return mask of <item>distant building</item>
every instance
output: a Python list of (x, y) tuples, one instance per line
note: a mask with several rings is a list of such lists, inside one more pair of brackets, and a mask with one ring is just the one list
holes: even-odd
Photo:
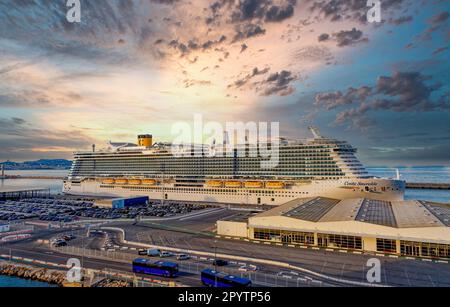
[(10, 225), (8, 224), (0, 224), (0, 233), (3, 232), (9, 232), (10, 230)]
[(385, 201), (366, 199), (355, 199), (341, 200), (318, 197), (297, 199), (265, 212), (243, 219), (222, 220), (217, 222), (217, 228), (218, 234), (223, 236), (244, 237), (248, 239), (295, 246), (299, 245), (341, 250), (350, 250), (415, 257), (438, 258), (450, 260), (450, 205), (419, 201)]

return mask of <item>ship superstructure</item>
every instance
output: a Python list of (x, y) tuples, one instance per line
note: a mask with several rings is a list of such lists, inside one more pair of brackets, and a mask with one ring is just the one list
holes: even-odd
[(152, 199), (161, 199), (246, 204), (257, 204), (278, 205), (299, 197), (322, 196), (344, 199), (365, 197), (377, 199), (402, 200), (406, 183), (398, 180), (372, 178), (356, 157), (357, 150), (346, 142), (322, 137), (316, 129), (312, 129), (314, 137), (306, 140), (291, 140), (283, 139), (279, 140), (277, 163), (271, 168), (261, 167), (266, 159), (257, 154), (261, 149), (260, 145), (247, 143), (234, 146), (231, 150), (229, 144), (213, 146), (206, 145), (180, 146), (182, 153), (175, 154), (171, 143), (153, 143), (152, 135), (139, 135), (137, 145), (128, 143), (110, 143), (108, 150), (74, 153), (74, 160), (70, 173), (64, 184), (64, 193), (86, 195), (123, 196), (149, 195)]

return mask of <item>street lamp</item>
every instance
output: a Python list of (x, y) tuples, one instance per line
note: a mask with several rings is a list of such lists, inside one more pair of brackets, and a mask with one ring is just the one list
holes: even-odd
[(218, 284), (217, 277), (217, 241), (215, 238), (214, 243), (214, 270), (216, 274), (215, 275), (215, 287), (217, 287), (217, 282)]

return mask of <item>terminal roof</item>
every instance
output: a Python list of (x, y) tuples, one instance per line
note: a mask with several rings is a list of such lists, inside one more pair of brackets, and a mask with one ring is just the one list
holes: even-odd
[(301, 198), (293, 200), (267, 211), (253, 216), (256, 218), (264, 217), (279, 216), (317, 223), (350, 221), (374, 224), (395, 228), (448, 227), (450, 227), (450, 204), (442, 204), (423, 201), (383, 201), (364, 198), (340, 200), (322, 197), (314, 198)]

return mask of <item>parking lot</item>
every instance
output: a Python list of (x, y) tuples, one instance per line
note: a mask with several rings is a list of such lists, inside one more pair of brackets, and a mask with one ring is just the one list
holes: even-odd
[(162, 204), (158, 202), (151, 202), (147, 205), (135, 207), (129, 207), (120, 209), (104, 208), (96, 207), (93, 201), (71, 199), (49, 198), (33, 198), (31, 199), (25, 199), (18, 201), (0, 201), (0, 220), (7, 221), (14, 221), (32, 219), (36, 219), (44, 221), (61, 222), (71, 222), (81, 218), (90, 219), (134, 219), (138, 217), (169, 217), (181, 214), (189, 213), (193, 211), (205, 209), (208, 205), (185, 203), (175, 203), (173, 202)]

